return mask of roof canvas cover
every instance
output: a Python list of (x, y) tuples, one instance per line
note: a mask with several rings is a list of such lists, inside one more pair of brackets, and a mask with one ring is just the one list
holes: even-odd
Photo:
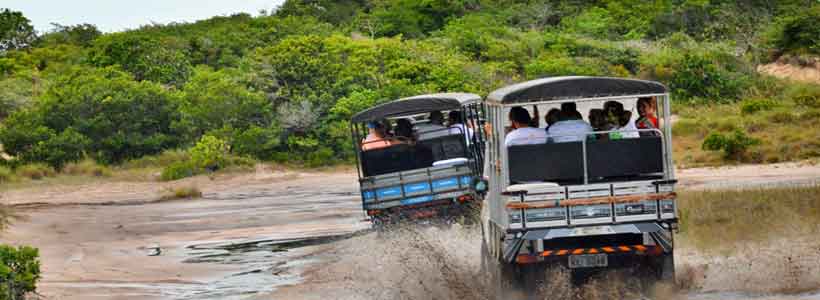
[(493, 102), (499, 102), (503, 104), (508, 104), (547, 101), (553, 100), (558, 101), (572, 99), (636, 95), (665, 94), (669, 90), (662, 84), (657, 82), (633, 79), (602, 77), (572, 76), (552, 77), (539, 79), (511, 85), (494, 91), (488, 96), (487, 100)]
[(434, 111), (451, 110), (455, 110), (460, 109), (463, 105), (482, 100), (480, 96), (474, 94), (462, 93), (441, 93), (424, 95), (405, 98), (382, 104), (358, 113), (352, 117), (351, 121), (356, 123), (376, 121), (386, 118), (398, 116), (412, 115)]

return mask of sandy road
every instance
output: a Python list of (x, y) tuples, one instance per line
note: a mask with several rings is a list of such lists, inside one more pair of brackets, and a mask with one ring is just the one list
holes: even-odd
[[(329, 237), (359, 232), (370, 225), (363, 222), (354, 174), (346, 172), (304, 174), (261, 171), (257, 173), (216, 179), (199, 178), (176, 184), (195, 184), (203, 190), (205, 198), (191, 201), (153, 202), (159, 187), (150, 184), (116, 185), (110, 190), (105, 186), (52, 187), (4, 193), (0, 201), (17, 205), (17, 212), (24, 217), (0, 238), (0, 242), (32, 245), (41, 249), (43, 272), (40, 293), (47, 299), (485, 299), (478, 267), (480, 239), (473, 228), (411, 230), (388, 236), (371, 233), (338, 240)], [(765, 252), (749, 250), (747, 255), (727, 260), (685, 249), (679, 251), (679, 268), (686, 271), (693, 292), (675, 296), (694, 299), (816, 299), (820, 273), (820, 242), (801, 241), (800, 253), (772, 247)], [(820, 181), (820, 167), (804, 164), (782, 164), (770, 166), (746, 166), (716, 169), (691, 169), (678, 172), (682, 185), (691, 188), (747, 187), (763, 184), (798, 184)], [(289, 244), (287, 240), (313, 238), (307, 242)], [(771, 281), (772, 276), (798, 279)]]

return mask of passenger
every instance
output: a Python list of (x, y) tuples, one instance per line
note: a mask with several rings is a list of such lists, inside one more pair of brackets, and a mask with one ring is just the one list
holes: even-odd
[(506, 134), (505, 142), (505, 146), (540, 144), (546, 143), (547, 139), (547, 135), (545, 131), (541, 129), (530, 127), (530, 124), (532, 120), (528, 111), (522, 107), (513, 107), (510, 111), (508, 116), (512, 125), (513, 130)]
[(400, 142), (405, 142), (410, 143), (414, 142), (413, 126), (409, 119), (403, 118), (396, 121), (396, 126), (394, 130), (394, 137), (398, 138)]
[(582, 120), (583, 118), (582, 114), (577, 110), (577, 104), (574, 102), (566, 102), (561, 104), (561, 111), (572, 112), (574, 118), (578, 120)]
[(449, 134), (452, 135), (457, 134), (461, 135), (465, 135), (465, 139), (467, 144), (469, 144), (473, 134), (473, 129), (465, 125), (463, 121), (462, 115), (460, 111), (450, 111), (448, 115)]
[(549, 137), (552, 142), (559, 143), (572, 142), (581, 141), (587, 137), (593, 130), (591, 126), (581, 118), (578, 117), (579, 113), (571, 108), (565, 111), (562, 105), (562, 110), (560, 115), (559, 122), (556, 123), (549, 128), (548, 133)]
[(637, 127), (636, 127), (634, 122), (631, 122), (632, 116), (632, 111), (624, 111), (619, 121), (621, 127), (618, 129), (621, 134), (622, 138), (639, 138), (640, 134)]
[(549, 110), (547, 114), (545, 116), (545, 121), (547, 125), (545, 129), (548, 131), (550, 126), (551, 126), (559, 121), (560, 117), (561, 110), (556, 108), (552, 108), (554, 109)]
[(362, 140), (362, 151), (374, 150), (388, 147), (394, 144), (391, 140), (387, 139), (384, 125), (379, 122), (370, 122), (368, 125), (369, 134)]
[[(637, 102), (637, 106), (639, 117), (635, 122), (635, 126), (639, 129), (658, 129), (659, 127), (658, 119), (656, 115), (656, 111), (657, 111), (655, 99), (654, 97), (647, 97), (643, 98), (639, 98)], [(641, 136), (656, 136), (659, 134), (654, 131), (648, 131), (644, 132), (641, 132)]]
[(419, 140), (426, 140), (448, 135), (448, 131), (443, 129), (447, 129), (443, 125), (443, 114), (439, 111), (434, 111), (429, 113), (429, 122), (425, 124), (420, 124), (416, 126), (416, 130)]
[[(597, 132), (609, 131), (612, 128), (608, 128), (605, 114), (603, 109), (590, 109), (588, 119), (593, 130)], [(603, 139), (608, 135), (604, 134), (596, 134), (594, 136), (597, 141)]]

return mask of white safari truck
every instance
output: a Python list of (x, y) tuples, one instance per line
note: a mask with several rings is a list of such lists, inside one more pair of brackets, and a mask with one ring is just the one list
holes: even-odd
[[(485, 100), (488, 128), (484, 176), (489, 178), (489, 191), (482, 209), (483, 263), (499, 292), (515, 288), (530, 294), (536, 293), (535, 287), (544, 281), (544, 271), (553, 268), (567, 268), (575, 281), (605, 269), (621, 268), (648, 281), (674, 280), (674, 244), (673, 233), (677, 228), (675, 181), (671, 151), (670, 99), (667, 88), (660, 83), (640, 80), (598, 77), (553, 77), (515, 84), (492, 92)], [(505, 139), (511, 125), (509, 113), (513, 107), (525, 108), (531, 115), (539, 111), (545, 114), (531, 118), (543, 118), (550, 110), (571, 111), (563, 114), (576, 126), (554, 125), (535, 127), (546, 132), (546, 139), (506, 146)], [(640, 129), (633, 125), (645, 114), (653, 125)]]

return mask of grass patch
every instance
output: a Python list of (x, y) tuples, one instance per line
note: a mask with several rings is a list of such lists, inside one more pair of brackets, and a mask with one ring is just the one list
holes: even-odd
[(681, 231), (690, 243), (699, 248), (729, 247), (738, 242), (755, 242), (764, 241), (774, 237), (784, 237), (814, 235), (820, 233), (820, 186), (812, 187), (796, 187), (769, 189), (734, 190), (718, 191), (684, 191), (679, 193), (678, 204), (681, 220)]
[(9, 168), (5, 166), (0, 166), (0, 184), (7, 183), (14, 181), (16, 177), (13, 171)]
[(161, 197), (160, 200), (165, 201), (169, 200), (186, 199), (194, 199), (202, 197), (202, 193), (197, 187), (193, 186), (184, 186), (180, 187), (167, 188)]
[(111, 169), (106, 166), (101, 165), (90, 159), (87, 159), (82, 161), (74, 163), (70, 163), (65, 166), (61, 172), (62, 174), (73, 175), (77, 175), (97, 177), (110, 177), (112, 173)]
[[(675, 160), (679, 167), (699, 167), (743, 163), (772, 163), (810, 159), (820, 156), (820, 109), (812, 106), (810, 89), (799, 85), (776, 97), (777, 101), (760, 99), (714, 105), (688, 105), (677, 103), (676, 110), (680, 119), (673, 127), (674, 149)], [(746, 145), (742, 150), (726, 155), (725, 147), (706, 147), (704, 143), (708, 136), (736, 136), (738, 132), (749, 140), (760, 141)]]
[(17, 176), (34, 180), (40, 180), (49, 177), (54, 177), (57, 173), (54, 169), (49, 166), (45, 164), (39, 163), (33, 164), (28, 164), (18, 167), (16, 171)]

